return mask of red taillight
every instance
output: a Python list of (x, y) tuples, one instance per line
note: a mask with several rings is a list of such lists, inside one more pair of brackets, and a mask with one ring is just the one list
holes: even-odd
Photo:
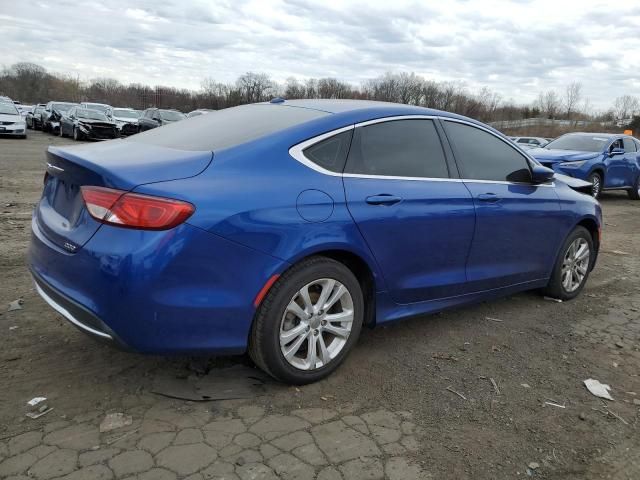
[(134, 193), (129, 193), (125, 191), (101, 187), (83, 186), (81, 190), (87, 209), (92, 217), (102, 223), (129, 228), (156, 230), (164, 230), (172, 228), (182, 223), (194, 212), (195, 208), (189, 203), (177, 200)]

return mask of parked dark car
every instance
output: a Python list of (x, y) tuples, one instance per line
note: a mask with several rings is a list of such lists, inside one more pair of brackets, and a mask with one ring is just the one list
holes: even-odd
[(591, 185), (541, 166), (499, 132), (474, 120), (451, 113), (392, 103), (336, 100), (278, 100), (273, 103), (240, 106), (192, 118), (108, 144), (49, 147), (43, 195), (35, 209), (28, 261), (39, 295), (78, 328), (98, 338), (140, 352), (162, 354), (250, 354), (256, 364), (281, 381), (306, 384), (331, 374), (354, 346), (364, 324), (372, 326), (533, 289), (565, 301), (576, 297), (584, 286), (598, 254), (602, 217), (599, 202), (581, 191)]
[(73, 107), (77, 105), (76, 103), (51, 101), (47, 103), (44, 110), (41, 115), (41, 124), (43, 132), (58, 133), (59, 131), (59, 123), (63, 114)]
[(29, 129), (39, 130), (41, 127), (41, 117), (42, 113), (45, 109), (45, 104), (39, 104), (34, 107), (33, 111), (27, 113), (25, 119), (28, 130)]
[(139, 118), (138, 123), (139, 131), (144, 131), (185, 119), (186, 118), (184, 114), (176, 110), (161, 109), (155, 108), (149, 108), (144, 111), (142, 116)]
[(95, 110), (91, 110), (79, 107), (72, 107), (62, 118), (60, 122), (60, 136), (70, 135), (74, 140), (104, 140), (118, 138), (119, 133), (115, 122), (111, 120), (102, 112)]
[(138, 124), (139, 114), (137, 111), (130, 108), (112, 108), (112, 119), (115, 121), (121, 136), (128, 136), (138, 132)]

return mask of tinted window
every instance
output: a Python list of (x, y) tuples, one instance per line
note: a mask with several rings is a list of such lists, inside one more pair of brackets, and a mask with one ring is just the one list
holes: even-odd
[(306, 148), (303, 152), (306, 158), (325, 169), (333, 172), (342, 173), (350, 146), (353, 130), (350, 130), (333, 136)]
[(636, 149), (634, 141), (630, 138), (626, 137), (623, 140), (624, 148), (626, 153), (632, 152), (636, 152)]
[(125, 141), (144, 143), (179, 149), (201, 151), (213, 151), (231, 147), (254, 140), (260, 137), (328, 115), (327, 112), (309, 109), (267, 104), (254, 104), (224, 109), (170, 124), (158, 129), (154, 129), (128, 137)]
[(445, 178), (449, 177), (441, 142), (432, 120), (400, 120), (380, 123), (357, 128), (354, 136), (345, 172), (356, 174), (408, 177)]
[(495, 136), (481, 129), (455, 122), (445, 121), (445, 129), (459, 165), (463, 172), (463, 178), (481, 180), (524, 182), (530, 181), (530, 170), (526, 159), (515, 149)]

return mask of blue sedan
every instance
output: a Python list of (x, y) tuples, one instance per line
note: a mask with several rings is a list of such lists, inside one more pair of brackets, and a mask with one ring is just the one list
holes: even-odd
[(469, 118), (430, 109), (379, 102), (275, 99), (271, 102), (231, 108), (196, 117), (127, 138), (93, 145), (53, 146), (48, 148), (44, 191), (33, 216), (29, 263), (39, 295), (76, 327), (100, 339), (143, 353), (238, 354), (248, 351), (255, 363), (280, 381), (301, 384), (319, 380), (335, 370), (355, 344), (363, 326), (371, 326), (532, 289), (567, 301), (580, 293), (597, 258), (602, 220), (599, 203), (583, 191), (590, 184), (558, 174), (534, 161), (498, 132)]
[(566, 134), (551, 142), (543, 148), (529, 150), (528, 153), (538, 160), (541, 164), (550, 168), (557, 172), (585, 180), (592, 184), (592, 194), (596, 199), (603, 190), (626, 190), (632, 200), (640, 200), (640, 141), (630, 136), (615, 134), (572, 133)]

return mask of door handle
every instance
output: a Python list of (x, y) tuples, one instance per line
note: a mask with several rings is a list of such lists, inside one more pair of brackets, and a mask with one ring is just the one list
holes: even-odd
[(477, 196), (478, 200), (489, 203), (495, 203), (500, 201), (500, 199), (496, 194), (492, 193), (488, 192), (490, 193), (484, 193)]
[(377, 195), (370, 196), (366, 198), (366, 203), (373, 205), (393, 205), (401, 201), (401, 198), (393, 195), (387, 194), (381, 194)]

